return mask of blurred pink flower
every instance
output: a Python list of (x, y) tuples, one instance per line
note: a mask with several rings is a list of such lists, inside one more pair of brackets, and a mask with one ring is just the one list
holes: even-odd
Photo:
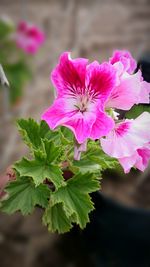
[(30, 24), (24, 21), (21, 21), (18, 26), (16, 36), (16, 41), (17, 45), (27, 53), (31, 54), (35, 54), (39, 48), (43, 43), (45, 40), (45, 36), (43, 32), (36, 26)]
[(112, 131), (107, 135), (105, 139), (103, 137), (101, 140), (101, 144), (102, 148), (106, 154), (107, 154), (118, 159), (120, 163), (123, 167), (126, 173), (127, 172), (128, 172), (133, 165), (134, 167), (134, 165), (141, 170), (144, 170), (147, 165), (150, 155), (149, 146), (146, 145), (150, 142), (150, 132), (147, 128), (150, 124), (150, 114), (147, 112), (143, 112), (139, 117), (134, 120), (126, 120), (122, 122), (116, 124), (116, 125)]
[(53, 71), (51, 76), (53, 84), (55, 85), (57, 92), (57, 97), (52, 106), (46, 110), (42, 116), (42, 119), (48, 123), (49, 127), (53, 129), (60, 125), (65, 126), (72, 130), (79, 144), (83, 143), (87, 138), (96, 139), (106, 135), (112, 129), (114, 125), (114, 121), (104, 111), (104, 105), (116, 83), (116, 73), (115, 69), (111, 64), (107, 63), (100, 64), (96, 61), (88, 65), (87, 64), (88, 60), (83, 58), (74, 59), (72, 60), (68, 52), (66, 52), (61, 55), (59, 63)]
[(137, 66), (136, 60), (134, 59), (129, 51), (125, 50), (115, 50), (112, 56), (109, 60), (110, 63), (113, 64), (118, 63), (116, 62), (121, 62), (123, 66), (124, 70), (125, 71), (130, 74), (132, 74), (135, 70)]

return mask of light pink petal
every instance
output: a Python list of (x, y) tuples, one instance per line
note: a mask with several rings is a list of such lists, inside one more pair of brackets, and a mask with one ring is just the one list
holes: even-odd
[[(128, 136), (128, 134), (124, 134), (123, 136), (116, 133), (116, 130), (114, 129), (105, 137), (107, 138), (102, 138), (101, 141), (101, 145), (104, 152), (113, 157), (120, 158), (132, 155), (135, 150), (135, 146), (132, 139), (134, 139), (135, 138), (131, 135), (132, 136)], [(122, 122), (121, 126), (123, 124)], [(118, 128), (119, 130), (119, 127)]]
[(146, 82), (147, 81), (142, 81), (141, 84), (141, 88), (139, 96), (139, 103), (145, 103), (149, 104), (150, 102), (150, 83)]
[(137, 149), (132, 156), (119, 159), (119, 161), (123, 168), (126, 174), (127, 173), (128, 173), (132, 167), (135, 167), (141, 171), (144, 171), (148, 165), (150, 158), (150, 145), (148, 144), (143, 147), (144, 148)]
[(102, 136), (106, 136), (112, 129), (114, 126), (114, 122), (112, 118), (105, 113), (101, 111), (97, 111), (96, 118), (97, 116), (96, 120), (93, 125), (91, 130), (90, 137), (91, 139), (95, 140), (101, 138)]
[(118, 50), (114, 51), (113, 55), (110, 59), (109, 61), (111, 64), (115, 64), (115, 63), (120, 61), (123, 65), (124, 67), (124, 71), (126, 71), (130, 74), (132, 74), (136, 68), (137, 66), (137, 64), (135, 60), (132, 56), (130, 52), (125, 50)]
[(96, 115), (92, 112), (86, 112), (83, 114), (80, 112), (79, 111), (76, 115), (66, 122), (62, 124), (71, 129), (73, 132), (79, 144), (82, 144), (86, 139), (90, 137), (91, 127), (92, 129), (93, 123), (94, 123), (96, 119)]
[(105, 139), (101, 139), (101, 144), (104, 151), (109, 155), (113, 157), (119, 158), (128, 157), (134, 154), (134, 153), (137, 149), (142, 147), (147, 143), (150, 141), (150, 130), (149, 132), (148, 128), (150, 125), (150, 115), (148, 112), (144, 112), (144, 113), (134, 120), (126, 120), (123, 122), (116, 125), (115, 129), (114, 129), (107, 135)]
[(65, 94), (69, 95), (73, 95), (77, 93), (81, 93), (85, 86), (85, 79), (86, 67), (88, 60), (83, 58), (80, 58), (72, 60), (70, 56), (69, 52), (64, 52), (61, 56), (59, 62), (59, 63), (53, 71), (51, 75), (51, 78), (53, 83), (57, 90), (57, 92), (59, 96), (63, 96)]
[(126, 73), (120, 77), (120, 84), (114, 88), (106, 104), (107, 107), (117, 108), (123, 110), (129, 110), (134, 104), (145, 103), (149, 103), (149, 97), (150, 87), (148, 83), (143, 81), (142, 80), (141, 71), (138, 71), (136, 74), (132, 75), (130, 75)]
[(137, 152), (133, 152), (135, 153), (131, 156), (130, 157), (126, 157), (118, 159), (119, 162), (123, 168), (125, 173), (129, 173), (129, 171), (130, 171), (132, 167), (134, 167), (135, 164), (137, 160), (138, 155)]
[(116, 86), (119, 85), (120, 85), (120, 79), (121, 77), (124, 73), (124, 68), (123, 64), (119, 61), (120, 62), (117, 62), (114, 64), (113, 65), (116, 70), (117, 74), (117, 82)]
[(70, 107), (68, 104), (66, 99), (60, 98), (55, 100), (53, 105), (45, 111), (41, 117), (41, 119), (46, 121), (50, 128), (53, 129), (57, 127), (59, 125), (64, 125), (62, 124), (71, 118), (76, 112), (76, 110), (73, 110), (71, 102), (70, 103)]
[(133, 119), (132, 127), (132, 131), (134, 134), (135, 132), (137, 136), (138, 134), (139, 140), (138, 138), (139, 146), (136, 148), (139, 148), (143, 146), (145, 144), (150, 142), (150, 129), (149, 131), (150, 123), (150, 113), (148, 112), (143, 112), (143, 113), (134, 120)]
[(112, 90), (115, 86), (117, 82), (117, 77), (115, 68), (111, 65), (112, 64), (106, 63), (100, 64), (96, 61), (95, 61), (87, 66), (86, 81), (86, 87), (90, 93), (90, 95), (96, 98), (96, 99), (100, 99), (103, 104), (106, 101)]

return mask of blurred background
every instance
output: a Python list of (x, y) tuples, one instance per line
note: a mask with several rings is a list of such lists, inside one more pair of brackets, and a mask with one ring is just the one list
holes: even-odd
[[(35, 55), (25, 55), (25, 60), (30, 68), (32, 74), (25, 84), (22, 84), (23, 90), (18, 96), (15, 101), (7, 101), (13, 93), (11, 84), (6, 96), (2, 89), (0, 92), (0, 99), (1, 103), (0, 112), (0, 152), (1, 158), (0, 162), (1, 168), (0, 175), (2, 177), (9, 165), (10, 165), (21, 156), (27, 153), (26, 148), (22, 142), (17, 131), (15, 123), (16, 118), (21, 117), (25, 118), (30, 117), (40, 120), (41, 113), (52, 103), (54, 96), (52, 85), (49, 78), (51, 71), (58, 61), (59, 55), (64, 51), (72, 51), (72, 57), (87, 57), (91, 61), (96, 59), (100, 61), (107, 60), (115, 49), (128, 49), (136, 59), (140, 60), (145, 54), (149, 54), (150, 48), (150, 0), (55, 0), (12, 0), (0, 0), (0, 17), (6, 17), (16, 25), (22, 20), (26, 20), (40, 27), (45, 34), (46, 40)], [(41, 226), (41, 212), (37, 210), (33, 215), (25, 218), (18, 214), (12, 216), (0, 215), (0, 262), (1, 267), (21, 267), (39, 267), (66, 267), (93, 266), (76, 259), (80, 258), (77, 251), (70, 252), (71, 257), (66, 256), (66, 251), (70, 248), (65, 245), (69, 241), (64, 241), (65, 237), (59, 237), (56, 235), (47, 234), (47, 229)], [(140, 206), (146, 208), (150, 206), (150, 181), (144, 177), (149, 173), (144, 174), (142, 185), (138, 186), (135, 195), (135, 185), (139, 184), (139, 173), (132, 172), (129, 176), (123, 176), (121, 179), (118, 174), (112, 173), (106, 174), (106, 178), (102, 185), (102, 190), (107, 194), (126, 204)], [(11, 68), (4, 67), (6, 76), (11, 76)], [(16, 84), (20, 83), (17, 72), (14, 79)], [(0, 57), (0, 63), (5, 62), (5, 56), (3, 60)], [(75, 246), (75, 242), (71, 245), (68, 243), (70, 247)], [(66, 246), (65, 253), (62, 248)], [(5, 115), (7, 110), (8, 116)]]

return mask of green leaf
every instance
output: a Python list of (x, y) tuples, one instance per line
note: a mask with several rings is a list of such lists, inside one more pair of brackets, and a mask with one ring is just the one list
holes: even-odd
[(33, 149), (37, 149), (42, 148), (42, 139), (47, 139), (52, 141), (55, 142), (55, 140), (59, 140), (59, 132), (51, 131), (49, 127), (45, 121), (41, 121), (39, 125), (34, 119), (30, 118), (26, 120), (24, 119), (19, 119), (17, 122), (19, 128), (19, 132), (20, 132), (24, 141), (29, 147)]
[[(99, 170), (102, 171), (106, 169), (112, 169), (118, 167), (119, 163), (118, 162), (115, 158), (111, 157), (104, 153), (104, 152), (101, 148), (99, 144), (93, 144), (92, 141), (90, 145), (89, 143), (89, 148), (85, 154), (84, 153), (84, 158), (86, 158), (92, 163), (97, 165), (98, 163), (99, 167)], [(98, 171), (98, 166), (97, 169)]]
[(25, 143), (30, 147), (38, 148), (41, 144), (41, 140), (39, 136), (39, 126), (36, 121), (33, 120), (35, 119), (29, 118), (28, 120), (22, 119), (17, 120), (17, 123), (19, 127), (19, 131), (21, 134)]
[[(72, 227), (72, 223), (76, 223), (77, 224), (83, 229), (89, 221), (89, 214), (94, 208), (93, 202), (91, 200), (89, 193), (99, 190), (100, 187), (99, 182), (92, 174), (88, 173), (84, 174), (85, 175), (79, 174), (75, 175), (75, 176), (67, 181), (66, 185), (65, 185), (61, 187), (56, 191), (51, 194), (50, 204), (48, 210), (48, 211), (44, 217), (44, 221), (48, 226), (50, 231), (57, 231), (61, 234), (62, 230), (60, 226), (60, 221), (59, 214), (57, 214), (59, 211), (60, 208), (66, 223), (65, 226), (63, 230), (64, 232), (66, 226), (66, 232), (70, 226), (70, 228)], [(55, 224), (53, 221), (52, 213), (54, 209), (56, 213)], [(56, 223), (57, 227), (54, 227)], [(59, 209), (58, 207), (59, 204)], [(69, 223), (70, 220), (70, 225)]]
[(64, 183), (62, 173), (59, 167), (51, 164), (47, 164), (44, 159), (43, 161), (38, 159), (33, 160), (29, 160), (25, 158), (24, 157), (21, 161), (17, 162), (14, 166), (16, 170), (20, 173), (20, 176), (27, 176), (32, 177), (36, 186), (37, 186), (42, 183), (46, 179), (50, 180), (55, 186), (57, 188), (58, 188)]
[(90, 173), (87, 173), (83, 175), (84, 174), (79, 173), (75, 175), (69, 180), (68, 179), (68, 184), (75, 187), (76, 189), (77, 190), (82, 193), (86, 194), (94, 192), (100, 189), (100, 187), (99, 178), (98, 178), (94, 175)]
[(100, 164), (97, 163), (93, 161), (89, 158), (83, 158), (79, 161), (75, 161), (73, 162), (73, 166), (77, 167), (79, 171), (80, 172), (84, 174), (84, 173), (88, 172), (95, 173), (99, 172), (102, 168), (101, 168)]
[(54, 143), (50, 141), (45, 139), (44, 141), (43, 139), (44, 151), (45, 149), (46, 159), (47, 163), (50, 163), (55, 161), (59, 155), (60, 153), (60, 148), (56, 146), (55, 145)]
[(61, 140), (62, 144), (66, 145), (72, 142), (73, 142), (74, 138), (72, 131), (70, 130), (66, 127), (61, 126), (60, 129), (61, 136)]
[(30, 214), (33, 210), (36, 205), (39, 205), (44, 208), (47, 206), (49, 197), (50, 195), (50, 191), (46, 185), (42, 184), (37, 187), (36, 188), (31, 179), (30, 179), (26, 177), (19, 177), (21, 178), (17, 180), (9, 183), (6, 189), (9, 195), (8, 199), (3, 201), (1, 210), (7, 213), (11, 214), (17, 211), (22, 211), (20, 212), (24, 215)]
[(125, 115), (126, 118), (130, 119), (134, 119), (138, 117), (141, 113), (146, 112), (144, 111), (150, 112), (150, 105), (135, 105), (131, 108), (132, 109), (128, 111)]
[(48, 207), (45, 212), (43, 218), (43, 223), (46, 225), (48, 225), (48, 230), (51, 232), (55, 232), (64, 233), (69, 231), (72, 227), (72, 225), (69, 218), (66, 215), (63, 209), (62, 203), (59, 203), (53, 206), (48, 206)]

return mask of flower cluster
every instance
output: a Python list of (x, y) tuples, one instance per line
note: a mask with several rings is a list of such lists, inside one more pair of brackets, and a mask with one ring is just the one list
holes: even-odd
[(57, 92), (57, 97), (51, 107), (46, 110), (41, 118), (46, 121), (50, 128), (53, 129), (60, 125), (65, 126), (72, 130), (76, 139), (75, 158), (79, 160), (81, 151), (85, 150), (87, 139), (95, 140), (100, 139), (101, 146), (105, 153), (118, 159), (126, 173), (134, 166), (143, 171), (146, 167), (150, 158), (150, 132), (148, 128), (150, 124), (150, 114), (145, 112), (134, 120), (123, 119), (121, 122), (116, 115), (115, 109), (124, 110), (126, 111), (131, 109), (133, 105), (141, 103), (149, 103), (150, 84), (144, 81), (140, 70), (134, 72), (137, 66), (136, 62), (128, 51), (115, 51), (113, 55), (108, 62), (100, 64), (96, 60), (88, 65), (88, 60), (83, 58), (71, 59), (70, 55), (67, 51), (61, 55), (59, 63), (52, 72), (51, 78)]
[(24, 21), (21, 21), (18, 25), (16, 37), (16, 42), (19, 48), (20, 48), (26, 52), (27, 53), (31, 54), (35, 54), (39, 48), (43, 43), (45, 40), (45, 36), (43, 32), (36, 26), (28, 23)]

